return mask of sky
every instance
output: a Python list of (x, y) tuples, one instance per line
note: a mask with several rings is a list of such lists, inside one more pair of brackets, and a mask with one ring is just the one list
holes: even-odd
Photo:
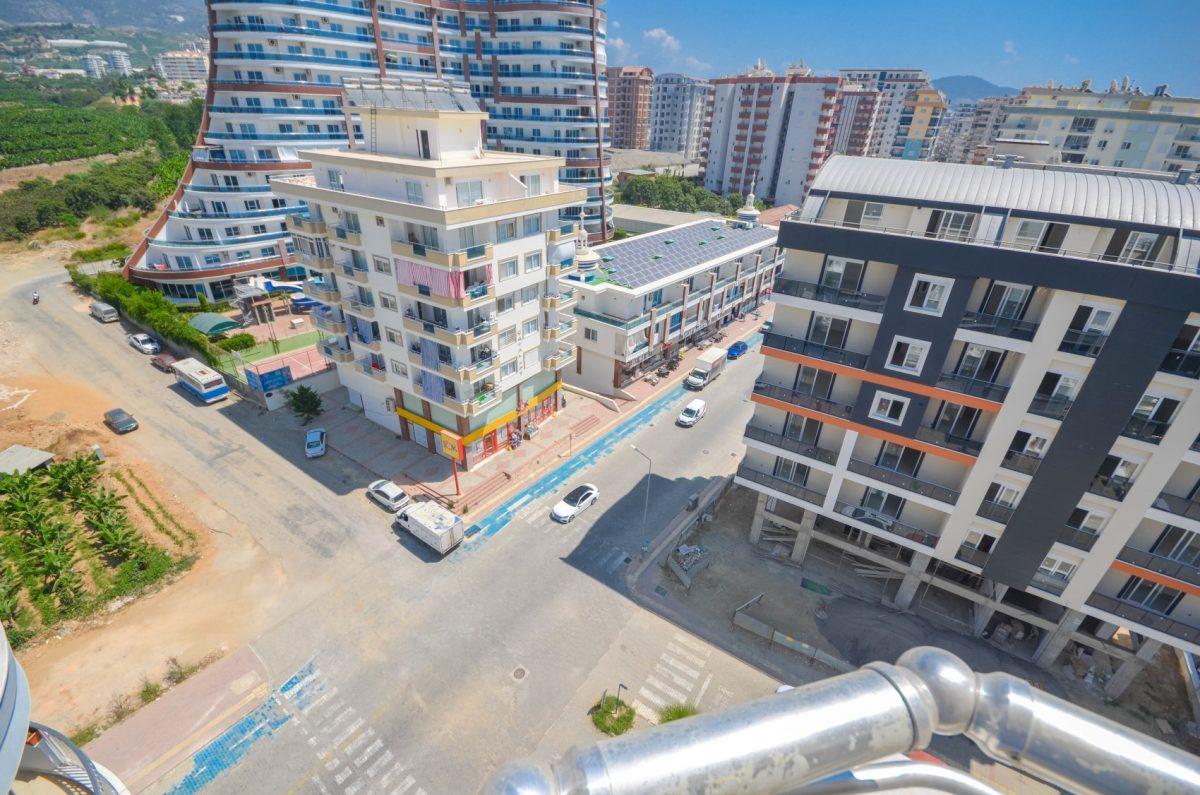
[(609, 65), (648, 65), (657, 72), (676, 71), (707, 77), (738, 73), (761, 57), (776, 72), (801, 60), (819, 73), (834, 73), (841, 68), (925, 68), (932, 78), (954, 75), (977, 75), (1002, 86), (1043, 85), (1049, 80), (1071, 86), (1088, 77), (1099, 91), (1126, 75), (1145, 90), (1166, 82), (1172, 95), (1200, 97), (1200, 52), (1194, 42), (1200, 23), (1200, 0), (988, 0), (908, 0), (837, 2), (806, 0), (607, 0)]

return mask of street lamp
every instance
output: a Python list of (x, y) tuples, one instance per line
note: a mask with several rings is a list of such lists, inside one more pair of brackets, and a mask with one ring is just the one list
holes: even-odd
[(652, 471), (652, 461), (651, 457), (642, 451), (635, 445), (631, 445), (631, 449), (646, 459), (648, 463), (644, 505), (642, 523), (642, 530), (644, 538), (647, 531), (647, 526), (648, 508), (650, 496), (650, 482)]

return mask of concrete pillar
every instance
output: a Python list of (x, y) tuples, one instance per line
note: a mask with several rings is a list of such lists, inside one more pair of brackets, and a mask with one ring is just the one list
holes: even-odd
[[(988, 604), (973, 603), (973, 633), (977, 636), (981, 636), (996, 611), (994, 607)], [(994, 588), (993, 598), (995, 602), (1001, 601), (1005, 595), (1009, 586), (1001, 584), (997, 584)]]
[(1095, 637), (1107, 640), (1111, 639), (1119, 629), (1119, 625), (1111, 622), (1102, 622), (1094, 633)]
[(765, 503), (767, 498), (765, 494), (759, 492), (757, 498), (756, 505), (749, 533), (749, 542), (756, 545), (761, 539), (762, 530), (765, 519)]
[(1056, 628), (1043, 636), (1033, 659), (1034, 664), (1046, 669), (1053, 669), (1057, 659), (1084, 618), (1084, 614), (1078, 611), (1068, 609)]
[(905, 575), (893, 600), (894, 605), (902, 610), (908, 610), (915, 596), (921, 581), (921, 576), (925, 571), (931, 558), (928, 554), (914, 553), (909, 571)]
[(1142, 644), (1134, 658), (1123, 662), (1105, 686), (1105, 696), (1114, 699), (1120, 697), (1141, 671), (1147, 663), (1151, 661), (1162, 645), (1160, 641), (1147, 638)]
[(810, 543), (815, 526), (816, 514), (812, 511), (806, 510), (801, 520), (794, 547), (791, 554), (790, 559), (795, 562), (800, 563), (804, 560)]

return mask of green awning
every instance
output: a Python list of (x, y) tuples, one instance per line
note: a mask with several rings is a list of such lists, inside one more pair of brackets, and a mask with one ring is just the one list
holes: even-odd
[(212, 336), (241, 327), (238, 323), (225, 316), (215, 313), (197, 313), (188, 321), (189, 325), (207, 336)]

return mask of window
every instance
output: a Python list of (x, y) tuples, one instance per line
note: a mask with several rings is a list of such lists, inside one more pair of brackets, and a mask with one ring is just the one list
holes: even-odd
[(884, 203), (874, 202), (867, 202), (864, 204), (861, 225), (864, 227), (881, 227), (884, 207)]
[(503, 347), (511, 344), (517, 341), (517, 331), (515, 326), (504, 329), (498, 334), (498, 346)]
[(390, 366), (393, 373), (399, 376), (406, 378), (408, 377), (407, 367), (398, 360), (392, 359), (394, 360), (390, 360)]
[(483, 201), (482, 181), (476, 180), (461, 182), (456, 185), (456, 192), (459, 207), (463, 207), (470, 206)]
[(961, 211), (951, 211), (933, 210), (927, 228), (926, 235), (942, 239), (957, 240), (968, 240), (975, 218), (975, 214)]
[(1007, 485), (995, 482), (991, 482), (985, 494), (985, 500), (1005, 507), (1012, 508), (1016, 506), (1020, 498), (1020, 493), (1017, 489)]
[(1087, 531), (1093, 534), (1099, 534), (1107, 518), (1106, 515), (1093, 510), (1077, 507), (1072, 513), (1066, 524), (1073, 528)]
[(588, 328), (584, 328), (584, 339), (588, 341), (598, 341), (598, 333), (596, 329)]
[(909, 402), (907, 398), (884, 392), (877, 392), (869, 415), (874, 419), (896, 425), (902, 424)]
[(524, 304), (538, 300), (540, 290), (538, 285), (531, 285), (522, 288), (520, 292), (521, 298), (521, 303)]
[(524, 184), (526, 191), (526, 196), (531, 197), (536, 196), (541, 194), (541, 188), (540, 175), (536, 174), (531, 174), (520, 177), (520, 181)]
[(517, 276), (519, 272), (518, 263), (518, 259), (514, 257), (500, 262), (499, 265), (499, 277), (501, 280)]
[(1065, 584), (1070, 581), (1071, 576), (1076, 568), (1076, 564), (1066, 561), (1047, 556), (1038, 568), (1038, 573), (1043, 575), (1060, 581)]
[(536, 335), (538, 332), (538, 320), (536, 317), (527, 320), (524, 322), (522, 332), (523, 336), (527, 336)]
[(387, 327), (385, 327), (384, 332), (385, 339), (389, 342), (399, 345), (404, 345), (403, 334), (397, 330)]
[(516, 359), (514, 359), (501, 365), (501, 377), (505, 378), (516, 374), (518, 370), (518, 364)]
[(508, 293), (508, 294), (497, 297), (497, 312), (501, 313), (509, 311), (514, 308), (514, 293)]
[(1026, 249), (1035, 249), (1040, 243), (1048, 222), (1043, 221), (1026, 219), (1020, 221), (1013, 239), (1014, 245)]
[(421, 205), (424, 204), (422, 183), (416, 181), (406, 180), (405, 182), (406, 196), (408, 203)]
[(896, 370), (912, 374), (920, 374), (924, 359), (928, 350), (928, 343), (903, 337), (896, 337), (886, 365), (888, 369)]
[(374, 268), (376, 272), (390, 275), (392, 272), (392, 267), (391, 263), (387, 258), (378, 256), (373, 257)]
[(953, 285), (953, 280), (924, 275), (916, 275), (909, 293), (907, 305), (908, 310), (932, 315), (941, 316), (944, 310), (946, 301)]
[(1131, 577), (1118, 594), (1118, 599), (1140, 605), (1150, 610), (1168, 616), (1184, 595), (1182, 591), (1166, 587), (1138, 577)]
[(393, 311), (398, 311), (398, 306), (396, 297), (391, 294), (383, 292), (379, 293), (380, 304), (381, 308)]
[(528, 272), (538, 270), (542, 268), (542, 254), (539, 252), (533, 252), (525, 256), (525, 271)]
[(497, 238), (498, 242), (505, 242), (517, 238), (517, 224), (516, 220), (505, 220), (497, 223)]
[(1123, 263), (1141, 263), (1153, 259), (1151, 252), (1155, 247), (1159, 237), (1158, 233), (1142, 232), (1131, 232), (1120, 255), (1119, 261)]
[(542, 219), (540, 215), (531, 215), (523, 218), (523, 230), (524, 236), (531, 236), (542, 232)]

